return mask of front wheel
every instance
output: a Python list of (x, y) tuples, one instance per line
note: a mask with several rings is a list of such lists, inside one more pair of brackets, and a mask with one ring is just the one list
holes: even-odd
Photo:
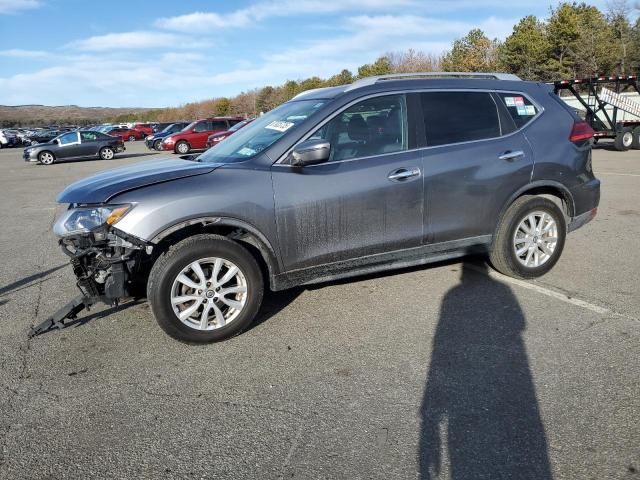
[(104, 147), (99, 151), (99, 155), (101, 159), (105, 160), (109, 160), (113, 159), (115, 154), (114, 153), (113, 149), (109, 147)]
[(262, 300), (264, 287), (261, 271), (254, 257), (239, 244), (219, 235), (197, 235), (179, 242), (159, 257), (152, 268), (147, 286), (147, 294), (154, 315), (161, 328), (173, 338), (190, 343), (209, 343), (231, 338), (247, 328), (255, 318)]
[(188, 142), (184, 141), (179, 141), (181, 142), (178, 142), (175, 148), (176, 152), (180, 154), (188, 154), (191, 148)]
[(52, 165), (55, 161), (55, 157), (52, 152), (45, 151), (40, 153), (39, 152), (38, 158), (39, 162), (44, 165)]
[(162, 151), (163, 149), (161, 144), (162, 142), (162, 140), (155, 140), (153, 144), (153, 148), (157, 151)]
[(561, 209), (552, 201), (543, 197), (526, 195), (517, 199), (507, 210), (496, 232), (490, 255), (490, 262), (496, 270), (508, 276), (525, 279), (535, 278), (543, 275), (550, 271), (559, 259), (565, 243), (567, 230), (565, 216)]

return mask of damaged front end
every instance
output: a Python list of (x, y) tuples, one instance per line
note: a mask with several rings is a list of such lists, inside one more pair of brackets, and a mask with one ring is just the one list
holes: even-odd
[(138, 275), (145, 258), (148, 258), (152, 251), (151, 244), (118, 230), (114, 225), (135, 206), (131, 204), (125, 205), (73, 205), (55, 222), (54, 232), (60, 238), (59, 243), (64, 253), (69, 257), (81, 295), (74, 299), (40, 324), (31, 329), (30, 336), (34, 336), (56, 328), (64, 328), (66, 319), (75, 319), (77, 314), (84, 309), (98, 303), (104, 303), (108, 305), (118, 305), (121, 299), (133, 296), (134, 280)]

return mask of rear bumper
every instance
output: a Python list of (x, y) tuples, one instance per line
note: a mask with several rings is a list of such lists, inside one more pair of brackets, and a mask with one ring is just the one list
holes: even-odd
[(595, 218), (598, 209), (596, 207), (591, 210), (577, 216), (572, 219), (568, 226), (568, 231), (571, 232), (583, 226), (588, 223)]

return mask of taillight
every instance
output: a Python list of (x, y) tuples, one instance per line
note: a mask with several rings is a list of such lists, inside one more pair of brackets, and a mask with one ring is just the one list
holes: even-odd
[(574, 123), (569, 139), (571, 142), (575, 143), (590, 139), (594, 137), (595, 132), (589, 124), (585, 121), (578, 121)]

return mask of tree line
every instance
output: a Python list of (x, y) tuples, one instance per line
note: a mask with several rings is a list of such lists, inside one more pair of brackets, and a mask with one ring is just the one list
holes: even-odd
[(515, 74), (526, 80), (547, 81), (603, 75), (623, 75), (636, 74), (640, 68), (640, 19), (631, 22), (633, 8), (627, 0), (611, 0), (604, 12), (594, 6), (575, 2), (564, 2), (551, 9), (548, 18), (542, 19), (532, 16), (523, 17), (514, 27), (511, 34), (503, 41), (489, 38), (481, 29), (473, 29), (465, 36), (454, 41), (450, 49), (439, 56), (414, 50), (387, 53), (371, 63), (360, 66), (355, 73), (345, 69), (333, 76), (323, 79), (316, 76), (301, 80), (290, 80), (278, 86), (267, 86), (244, 92), (231, 98), (224, 97), (189, 103), (181, 106), (150, 111), (143, 115), (137, 114), (121, 115), (110, 119), (116, 123), (143, 119), (151, 121), (189, 120), (211, 116), (240, 115), (251, 117), (270, 110), (300, 93), (310, 89), (346, 84), (367, 76), (424, 71), (439, 71), (480, 72), (501, 71)]

